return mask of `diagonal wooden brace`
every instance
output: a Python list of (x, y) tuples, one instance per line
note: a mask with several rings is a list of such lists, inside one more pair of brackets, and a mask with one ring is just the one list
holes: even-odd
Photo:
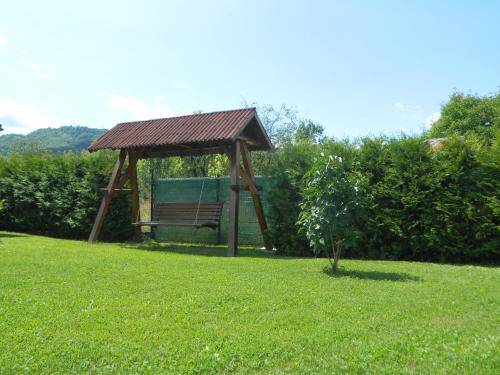
[(264, 240), (265, 246), (267, 250), (272, 250), (273, 246), (269, 238), (268, 232), (267, 221), (266, 221), (259, 192), (255, 184), (255, 181), (250, 161), (250, 154), (246, 143), (242, 141), (237, 141), (241, 143), (241, 154), (243, 163), (243, 167), (239, 171), (242, 178), (249, 191), (251, 192), (252, 198), (256, 212), (256, 214), (261, 232)]
[(115, 189), (118, 177), (122, 168), (127, 154), (126, 150), (121, 150), (116, 162), (113, 170), (107, 187), (103, 197), (91, 232), (88, 241), (89, 243), (93, 243), (97, 241), (106, 215), (112, 198), (114, 189)]

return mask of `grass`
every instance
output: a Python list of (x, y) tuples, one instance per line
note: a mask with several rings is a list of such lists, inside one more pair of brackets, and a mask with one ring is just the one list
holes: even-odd
[(420, 373), (495, 373), (500, 367), (499, 341), (500, 333), (500, 269), (492, 267), (443, 265), (403, 262), (346, 260), (341, 262), (343, 273), (337, 277), (325, 272), (326, 260), (278, 257), (253, 250), (246, 250), (237, 258), (225, 258), (223, 248), (210, 249), (176, 245), (140, 246), (113, 244), (89, 245), (85, 242), (62, 240), (0, 231), (0, 373), (305, 373)]

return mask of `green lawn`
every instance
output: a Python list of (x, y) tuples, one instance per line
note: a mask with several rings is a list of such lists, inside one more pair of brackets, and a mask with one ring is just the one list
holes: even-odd
[(165, 245), (160, 247), (111, 244), (89, 245), (83, 242), (0, 232), (0, 373), (265, 373), (433, 373), (497, 373), (500, 368), (500, 269), (493, 267), (444, 265), (404, 262), (344, 260), (340, 263), (344, 270), (341, 277), (333, 277), (323, 271), (327, 260), (278, 257), (247, 249), (237, 258), (225, 258), (223, 248), (211, 249)]

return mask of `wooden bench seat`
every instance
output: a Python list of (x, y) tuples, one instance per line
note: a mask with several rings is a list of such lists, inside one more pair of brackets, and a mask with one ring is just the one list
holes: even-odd
[(192, 203), (188, 202), (182, 203), (162, 202), (154, 205), (152, 215), (152, 220), (133, 223), (136, 226), (147, 226), (156, 227), (160, 226), (171, 227), (192, 227), (197, 228), (208, 227), (216, 230), (219, 225), (222, 214), (223, 202), (212, 202)]

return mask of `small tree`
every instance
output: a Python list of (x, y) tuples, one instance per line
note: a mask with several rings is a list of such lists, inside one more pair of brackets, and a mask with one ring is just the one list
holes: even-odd
[(362, 205), (362, 192), (365, 180), (361, 174), (353, 168), (353, 163), (338, 156), (326, 156), (322, 153), (320, 158), (318, 158), (306, 175), (306, 187), (304, 191), (304, 199), (301, 205), (301, 213), (299, 217), (299, 223), (302, 227), (314, 251), (318, 255), (324, 252), (331, 264), (333, 273), (337, 271), (342, 248), (346, 246), (353, 246), (358, 238), (358, 232), (355, 227), (355, 222), (361, 213)]

